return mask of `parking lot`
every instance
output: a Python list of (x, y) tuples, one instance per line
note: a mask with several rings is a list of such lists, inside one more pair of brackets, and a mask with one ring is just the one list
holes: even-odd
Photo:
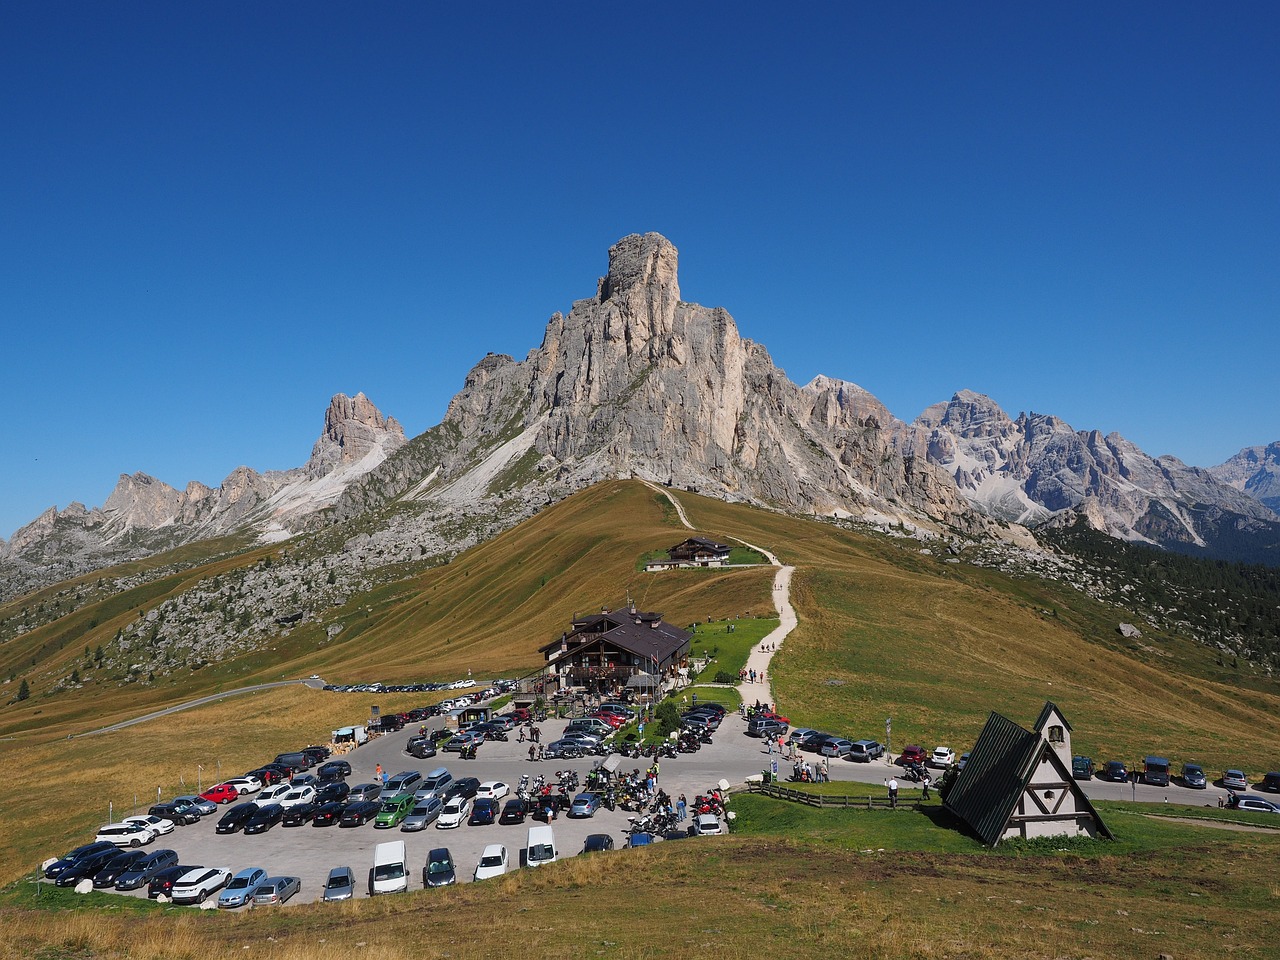
[[(259, 865), (271, 875), (292, 875), (302, 878), (301, 892), (291, 903), (318, 900), (331, 867), (349, 865), (355, 873), (360, 897), (366, 895), (368, 870), (372, 866), (375, 845), (386, 840), (405, 840), (411, 872), (411, 888), (421, 888), (421, 870), (431, 848), (447, 847), (454, 856), (459, 882), (469, 882), (484, 845), (499, 842), (507, 847), (511, 869), (522, 864), (529, 826), (541, 823), (529, 817), (524, 824), (473, 826), (444, 830), (431, 826), (416, 832), (376, 828), (370, 823), (354, 828), (276, 825), (261, 835), (215, 834), (214, 825), (229, 806), (160, 838), (146, 849), (171, 848), (177, 851), (183, 864), (227, 867), (234, 872)], [(441, 751), (435, 757), (420, 761), (403, 752), (407, 740), (419, 728), (416, 724), (397, 733), (379, 737), (343, 757), (353, 766), (349, 784), (373, 781), (378, 764), (392, 776), (406, 770), (428, 771), (444, 765), (454, 776), (506, 782), (514, 790), (522, 774), (555, 782), (555, 771), (573, 769), (581, 779), (603, 757), (532, 762), (528, 759), (528, 743), (519, 743), (513, 730), (508, 741), (486, 741), (475, 760), (461, 760), (457, 753)], [(712, 742), (697, 752), (661, 760), (659, 784), (673, 799), (684, 793), (690, 801), (723, 779), (740, 784), (747, 775), (758, 774), (767, 764), (762, 741), (744, 735), (745, 723), (735, 714), (728, 714)], [(609, 833), (619, 848), (625, 843), (628, 812), (601, 808), (592, 818), (572, 819), (561, 813), (553, 823), (560, 858), (580, 853), (587, 834)], [(568, 721), (551, 719), (540, 724), (543, 744), (556, 739)], [(644, 770), (653, 760), (623, 760), (619, 771)], [(145, 889), (116, 895), (146, 897)], [(427, 722), (428, 731), (440, 727), (439, 718)], [(294, 744), (272, 745), (283, 751)], [(709, 837), (688, 842), (711, 842)]]

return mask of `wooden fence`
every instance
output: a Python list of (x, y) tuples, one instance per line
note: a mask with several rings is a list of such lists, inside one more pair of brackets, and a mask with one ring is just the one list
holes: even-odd
[(886, 797), (879, 797), (817, 794), (785, 787), (777, 783), (766, 783), (755, 781), (747, 784), (747, 792), (763, 794), (772, 798), (796, 802), (819, 808), (831, 807), (857, 809), (895, 809), (918, 810), (920, 805), (917, 801), (899, 800), (895, 808)]

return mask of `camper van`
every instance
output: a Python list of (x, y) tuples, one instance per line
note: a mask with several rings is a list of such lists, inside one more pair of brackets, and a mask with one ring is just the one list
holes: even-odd
[(403, 892), (408, 889), (408, 878), (406, 844), (401, 839), (377, 844), (374, 857), (374, 865), (370, 875), (370, 895)]
[(530, 867), (536, 867), (557, 861), (557, 852), (552, 827), (548, 825), (540, 825), (529, 828), (528, 834), (526, 863)]

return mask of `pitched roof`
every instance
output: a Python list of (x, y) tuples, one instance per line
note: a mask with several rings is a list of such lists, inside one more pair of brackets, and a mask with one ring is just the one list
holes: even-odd
[(1056, 713), (1069, 732), (1073, 730), (1071, 725), (1062, 712), (1052, 701), (1047, 701), (1033, 727), (1036, 732), (1042, 732), (1052, 715)]
[(1024, 789), (1043, 740), (1039, 734), (1027, 730), (999, 714), (992, 712), (967, 761), (947, 795), (945, 805), (970, 826), (988, 846), (994, 845), (1003, 833), (1009, 817)]
[(1104, 836), (1112, 836), (1087, 797), (1044, 738), (1042, 728), (1054, 711), (1066, 725), (1066, 719), (1055, 705), (1049, 702), (1042, 711), (1035, 731), (1029, 731), (996, 712), (992, 712), (967, 761), (948, 793), (944, 805), (969, 825), (989, 847), (999, 841), (1020, 798), (1033, 777), (1042, 754), (1047, 756), (1069, 787), (1081, 809), (1088, 812)]
[[(572, 653), (599, 642), (605, 642), (647, 661), (656, 658), (659, 663), (665, 663), (690, 641), (692, 634), (661, 619), (659, 614), (636, 611), (624, 607), (608, 613), (595, 615), (575, 622), (575, 630), (564, 638), (554, 640), (539, 649), (545, 653), (565, 642)], [(594, 631), (583, 628), (599, 625), (602, 620), (613, 625), (604, 630)]]

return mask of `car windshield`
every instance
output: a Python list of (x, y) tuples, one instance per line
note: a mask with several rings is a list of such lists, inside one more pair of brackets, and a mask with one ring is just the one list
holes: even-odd
[(351, 881), (348, 875), (343, 874), (329, 877), (327, 887), (331, 889), (336, 888), (343, 888), (351, 885)]
[(392, 801), (386, 801), (382, 807), (382, 812), (394, 812), (398, 810), (400, 806), (399, 803)]
[(249, 884), (249, 877), (236, 877), (233, 878), (226, 889), (239, 889), (247, 887)]
[(497, 866), (502, 864), (502, 858), (498, 855), (492, 855), (481, 858), (480, 866)]
[(423, 804), (425, 805), (418, 806), (413, 809), (412, 814), (418, 816), (426, 815), (431, 810), (431, 806), (428, 804)]
[(453, 868), (451, 862), (446, 860), (433, 861), (429, 864), (428, 873), (435, 874), (451, 872)]
[(391, 863), (382, 865), (375, 867), (374, 876), (375, 881), (400, 879), (405, 876), (404, 867), (402, 863)]

